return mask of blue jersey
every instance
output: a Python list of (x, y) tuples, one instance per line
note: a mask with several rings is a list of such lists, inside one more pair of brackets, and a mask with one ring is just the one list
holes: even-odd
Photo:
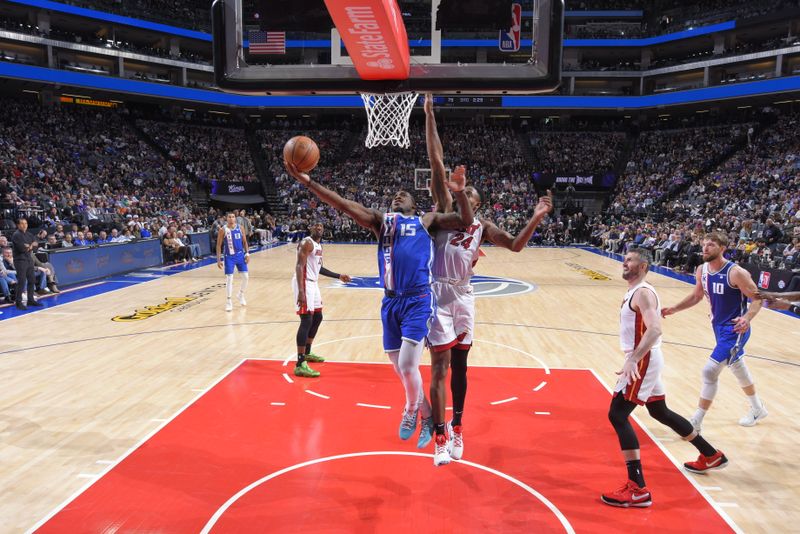
[(379, 242), (378, 259), (380, 278), (385, 289), (395, 291), (398, 295), (409, 294), (429, 288), (432, 282), (431, 268), (433, 260), (434, 244), (433, 240), (423, 225), (420, 217), (403, 215), (398, 213), (389, 213), (384, 216)]
[(243, 239), (241, 230), (238, 224), (231, 230), (226, 224), (223, 228), (224, 232), (223, 248), (225, 257), (239, 257), (245, 255)]
[(710, 304), (712, 325), (732, 325), (735, 319), (745, 314), (747, 310), (747, 299), (738, 288), (732, 286), (729, 279), (731, 270), (735, 264), (728, 260), (718, 272), (710, 272), (707, 262), (702, 265), (701, 283), (706, 297)]

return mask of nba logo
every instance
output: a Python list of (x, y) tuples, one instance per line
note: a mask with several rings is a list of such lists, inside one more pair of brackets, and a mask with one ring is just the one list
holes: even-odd
[(521, 13), (521, 5), (517, 3), (512, 4), (512, 5), (512, 25), (511, 29), (507, 31), (501, 30), (499, 34), (499, 49), (504, 52), (518, 52), (520, 48)]
[(762, 271), (760, 272), (759, 281), (759, 287), (763, 289), (767, 289), (769, 286), (770, 281), (771, 273), (767, 271)]

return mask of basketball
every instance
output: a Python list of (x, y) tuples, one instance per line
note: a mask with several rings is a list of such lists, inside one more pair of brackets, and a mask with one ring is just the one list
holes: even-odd
[(295, 136), (288, 141), (284, 146), (283, 155), (285, 160), (292, 163), (302, 172), (309, 172), (317, 166), (320, 156), (319, 148), (313, 140), (305, 136)]

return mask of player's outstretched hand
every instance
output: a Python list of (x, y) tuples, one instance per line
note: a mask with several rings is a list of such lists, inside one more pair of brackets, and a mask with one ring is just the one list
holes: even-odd
[(744, 316), (740, 316), (734, 320), (734, 332), (738, 334), (742, 334), (748, 331), (750, 327), (750, 320)]
[(311, 181), (310, 176), (306, 173), (300, 172), (298, 168), (291, 162), (284, 160), (284, 164), (287, 172), (299, 182), (304, 185), (308, 185)]
[(464, 165), (459, 165), (451, 174), (446, 184), (449, 189), (454, 192), (460, 192), (464, 190), (466, 186), (466, 171)]
[(622, 370), (616, 372), (617, 375), (619, 375), (626, 380), (626, 384), (630, 385), (635, 381), (641, 379), (641, 376), (639, 372), (637, 363), (633, 361), (633, 359), (626, 357)]
[(769, 308), (775, 310), (788, 310), (792, 305), (790, 301), (785, 299), (777, 298), (779, 299), (769, 300), (767, 302)]
[(661, 314), (662, 318), (666, 318), (666, 317), (674, 314), (675, 312), (674, 308), (670, 307), (666, 307), (661, 309)]
[(534, 215), (543, 215), (551, 212), (553, 208), (552, 191), (548, 190), (546, 195), (540, 197), (535, 209)]
[(755, 298), (761, 300), (765, 300), (772, 301), (781, 297), (780, 293), (757, 290), (755, 294)]
[(426, 114), (434, 113), (433, 112), (433, 96), (430, 92), (425, 94), (424, 106), (424, 110)]
[(348, 283), (351, 282), (352, 278), (348, 275), (346, 274), (342, 274), (341, 276), (340, 274), (339, 280), (344, 283)]

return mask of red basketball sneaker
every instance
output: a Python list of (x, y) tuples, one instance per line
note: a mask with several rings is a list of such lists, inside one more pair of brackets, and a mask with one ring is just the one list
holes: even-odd
[(726, 467), (728, 463), (728, 460), (722, 451), (718, 450), (714, 455), (707, 457), (701, 454), (696, 461), (684, 463), (684, 467), (689, 471), (694, 473), (703, 474), (709, 471), (714, 470), (722, 469)]
[(606, 504), (618, 507), (648, 507), (652, 505), (651, 492), (645, 487), (639, 487), (635, 482), (628, 480), (625, 485), (615, 491), (601, 495), (601, 500)]

